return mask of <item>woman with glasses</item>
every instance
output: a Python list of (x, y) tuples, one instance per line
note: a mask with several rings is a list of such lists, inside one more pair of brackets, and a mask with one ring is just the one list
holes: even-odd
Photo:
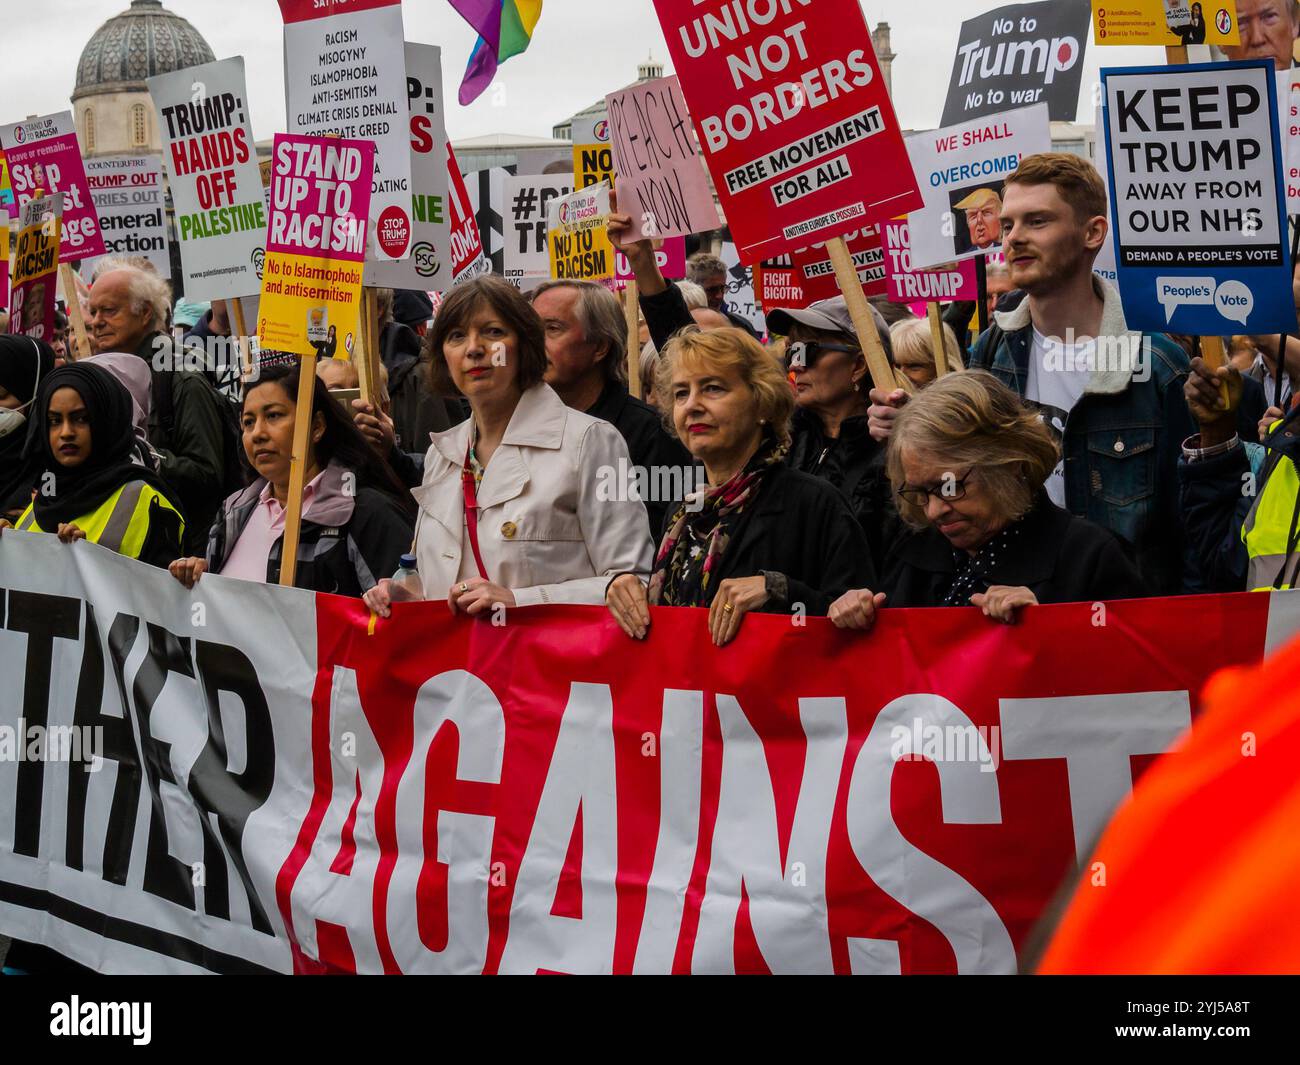
[[(883, 572), (884, 558), (903, 530), (894, 507), (884, 465), (884, 446), (870, 437), (868, 421), (870, 377), (845, 300), (839, 297), (817, 302), (802, 310), (775, 309), (768, 316), (769, 328), (787, 337), (786, 360), (794, 384), (796, 409), (791, 428), (792, 442), (787, 464), (828, 482), (842, 492), (866, 535), (876, 572)], [(893, 358), (889, 332), (879, 311), (872, 309), (887, 357)]]
[(704, 466), (707, 482), (668, 516), (648, 583), (632, 573), (619, 576), (607, 587), (606, 602), (622, 630), (633, 638), (645, 638), (650, 624), (649, 605), (708, 608), (710, 637), (720, 647), (735, 639), (748, 612), (824, 616), (832, 601), (849, 588), (875, 580), (863, 535), (841, 494), (822, 480), (792, 469), (785, 462), (793, 400), (780, 362), (743, 331), (729, 328), (708, 332), (682, 332), (663, 351), (656, 382), (660, 408), (695, 460)]
[(880, 606), (918, 607), (975, 605), (994, 620), (1012, 624), (1020, 607), (1039, 604), (1143, 597), (1149, 592), (1111, 533), (1053, 505), (1043, 486), (1058, 462), (1057, 446), (1037, 415), (1023, 406), (1015, 394), (984, 372), (945, 375), (900, 410), (889, 447), (887, 465), (903, 521), (918, 530), (895, 549), (880, 590), (858, 589), (845, 594), (830, 609), (829, 618), (840, 628), (869, 629)]

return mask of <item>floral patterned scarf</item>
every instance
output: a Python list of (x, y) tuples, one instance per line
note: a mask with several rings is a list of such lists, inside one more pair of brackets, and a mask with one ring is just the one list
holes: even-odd
[(692, 511), (685, 503), (675, 512), (670, 529), (659, 548), (649, 586), (649, 600), (652, 605), (703, 606), (711, 602), (714, 576), (740, 518), (758, 495), (766, 474), (784, 459), (788, 448), (769, 435), (746, 466), (721, 485), (703, 488), (703, 505)]

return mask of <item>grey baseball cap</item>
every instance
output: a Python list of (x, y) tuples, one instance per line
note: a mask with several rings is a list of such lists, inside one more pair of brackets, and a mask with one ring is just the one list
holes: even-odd
[[(857, 343), (857, 335), (845, 298), (841, 296), (816, 302), (803, 309), (774, 309), (766, 314), (766, 320), (769, 331), (787, 337), (793, 325), (798, 324), (810, 328), (840, 333)], [(870, 307), (887, 353), (889, 349), (889, 329), (883, 317), (875, 307)]]

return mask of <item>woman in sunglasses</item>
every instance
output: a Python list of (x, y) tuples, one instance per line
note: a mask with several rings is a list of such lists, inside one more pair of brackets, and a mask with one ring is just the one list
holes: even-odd
[[(792, 440), (787, 465), (828, 482), (843, 493), (866, 536), (875, 569), (881, 573), (889, 550), (903, 531), (894, 507), (884, 465), (885, 446), (870, 437), (868, 421), (870, 378), (845, 300), (839, 296), (798, 310), (776, 309), (767, 316), (770, 329), (787, 337), (786, 359), (794, 384), (796, 407), (791, 429)], [(881, 314), (872, 308), (886, 356), (892, 360), (890, 333)]]
[(919, 531), (901, 542), (892, 556), (880, 591), (861, 589), (848, 592), (833, 604), (828, 615), (837, 628), (869, 629), (880, 606), (918, 607), (974, 605), (996, 621), (1014, 623), (1018, 608), (1037, 604), (1136, 598), (1149, 593), (1112, 534), (1053, 505), (1043, 486), (1058, 461), (1057, 446), (1037, 415), (1023, 406), (1015, 394), (983, 371), (946, 375), (913, 398), (899, 414), (889, 446), (887, 466), (902, 519)]

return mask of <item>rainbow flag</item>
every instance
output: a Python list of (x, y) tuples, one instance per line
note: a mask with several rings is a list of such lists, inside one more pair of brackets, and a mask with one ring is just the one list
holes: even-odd
[(453, 7), (481, 35), (470, 58), (459, 92), (459, 100), (462, 105), (469, 105), (491, 84), (500, 63), (523, 52), (528, 46), (541, 13), (543, 0), (450, 0)]

